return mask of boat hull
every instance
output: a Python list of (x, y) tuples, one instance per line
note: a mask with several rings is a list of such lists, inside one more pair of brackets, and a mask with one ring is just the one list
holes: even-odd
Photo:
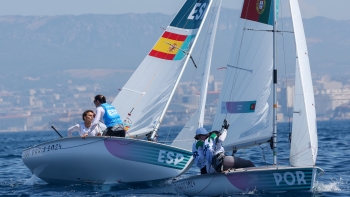
[(23, 150), (22, 155), (22, 159), (25, 165), (38, 177), (48, 183), (64, 184), (80, 182), (103, 183), (108, 183), (112, 184), (138, 182), (159, 180), (172, 178), (178, 176), (191, 166), (192, 158), (192, 152), (167, 145), (142, 140), (114, 137), (88, 137), (84, 139), (77, 137), (71, 138), (64, 138), (48, 142)]
[(252, 191), (261, 192), (280, 192), (310, 190), (312, 189), (316, 178), (319, 173), (323, 172), (323, 170), (317, 167), (288, 167), (258, 167), (242, 169), (238, 169), (226, 173), (222, 173), (199, 175), (173, 181), (173, 183), (178, 191), (187, 195), (191, 195), (200, 196), (198, 195), (214, 196), (224, 194), (232, 194)]

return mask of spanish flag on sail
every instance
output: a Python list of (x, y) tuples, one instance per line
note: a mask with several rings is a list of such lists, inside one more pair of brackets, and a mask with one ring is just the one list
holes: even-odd
[[(273, 19), (273, 5), (272, 0), (244, 0), (244, 4), (242, 9), (241, 18), (266, 24), (271, 25), (273, 25), (274, 20)], [(278, 6), (278, 1), (277, 4)]]
[(180, 60), (185, 56), (185, 52), (187, 51), (190, 46), (191, 42), (193, 36), (183, 35), (165, 31), (161, 37), (153, 48), (149, 54), (151, 56), (167, 60)]

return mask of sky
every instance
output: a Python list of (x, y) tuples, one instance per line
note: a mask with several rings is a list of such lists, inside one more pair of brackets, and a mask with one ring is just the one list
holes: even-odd
[[(185, 1), (186, 0), (0, 0), (0, 16), (9, 15), (39, 16), (46, 15), (70, 15), (93, 14), (113, 14), (136, 13), (154, 13), (175, 14), (180, 8)], [(299, 0), (301, 10), (303, 18), (310, 18), (318, 16), (339, 20), (350, 20), (350, 14), (348, 14), (350, 7), (350, 0)], [(223, 7), (239, 9), (242, 5), (243, 0), (223, 0)], [(283, 6), (288, 0), (279, 0), (282, 2), (282, 6), (287, 8), (287, 6)]]

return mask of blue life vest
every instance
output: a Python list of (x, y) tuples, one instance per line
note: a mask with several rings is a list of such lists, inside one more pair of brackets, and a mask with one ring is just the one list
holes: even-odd
[(120, 116), (117, 112), (115, 108), (111, 105), (107, 103), (103, 103), (105, 104), (101, 104), (101, 106), (105, 111), (103, 118), (104, 122), (104, 124), (108, 127), (117, 126), (115, 125), (121, 124), (122, 126), (122, 122)]

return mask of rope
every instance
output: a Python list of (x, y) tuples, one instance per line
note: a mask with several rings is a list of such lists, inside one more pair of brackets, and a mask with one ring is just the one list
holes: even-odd
[(88, 143), (80, 145), (73, 146), (64, 148), (59, 148), (62, 149), (67, 149), (79, 147), (91, 144), (96, 143), (100, 141), (105, 140), (106, 139), (101, 139)]
[[(148, 88), (149, 88), (153, 81), (155, 76), (155, 73), (150, 80), (149, 80), (144, 92), (146, 92)], [(138, 99), (135, 103), (133, 107), (133, 109), (137, 106), (141, 99), (143, 95), (144, 94), (140, 95)], [(190, 10), (192, 9), (189, 9), (185, 12), (187, 13), (182, 16), (184, 17), (188, 15), (186, 14), (192, 11)], [(157, 41), (156, 44), (162, 36), (166, 30), (167, 29), (162, 28), (164, 31), (160, 38), (159, 37)], [(190, 22), (189, 18), (186, 23), (185, 23), (183, 27), (185, 27), (188, 22), (189, 20)], [(150, 63), (149, 61), (149, 65), (152, 65), (153, 61), (153, 59)], [(179, 20), (180, 23), (184, 18), (181, 18), (183, 19)], [(124, 102), (128, 102), (126, 99)], [(191, 8), (191, 7), (192, 6), (188, 7)], [(181, 28), (180, 26), (179, 28)], [(170, 37), (170, 34), (169, 35)], [(148, 68), (147, 69), (148, 71)]]
[[(206, 33), (204, 38), (204, 42), (203, 40), (202, 45), (200, 49), (201, 49), (199, 55), (198, 62), (200, 62), (202, 58), (204, 47), (205, 49), (204, 44), (207, 42), (205, 41), (209, 38), (207, 38), (209, 34), (208, 32), (212, 30), (209, 28), (207, 28)], [(197, 70), (198, 69), (196, 69), (192, 76), (192, 79), (190, 84), (190, 88), (191, 88), (194, 82), (195, 76), (196, 78)], [(171, 133), (174, 126), (173, 127), (172, 125), (168, 131), (167, 136), (165, 142), (169, 142), (168, 139), (170, 135), (170, 133)], [(210, 21), (208, 25), (211, 24), (214, 19), (214, 13), (216, 12), (211, 12), (210, 17), (209, 15), (210, 20), (208, 21)], [(181, 106), (183, 112), (186, 107), (185, 106)], [(218, 2), (215, 3), (218, 4)], [(199, 36), (198, 34), (197, 36)]]
[(265, 162), (266, 166), (267, 164), (265, 156), (264, 148), (260, 146), (259, 146), (261, 149), (263, 154), (263, 158)]
[[(283, 32), (285, 32), (284, 29), (284, 25), (283, 17), (283, 12), (282, 3), (280, 3), (281, 9), (280, 8), (281, 15), (280, 19), (282, 24), (282, 29), (281, 34), (283, 42), (282, 41), (283, 51), (283, 56), (285, 72), (284, 74), (285, 80), (285, 85), (286, 91), (288, 86), (287, 73), (286, 56), (285, 45), (285, 40)], [(291, 136), (291, 117), (290, 115), (288, 106), (286, 106), (288, 118), (288, 123), (290, 134)], [(291, 145), (291, 140), (290, 138), (289, 145), (290, 147)], [(288, 105), (288, 101), (286, 104)]]
[[(103, 138), (89, 143), (79, 145), (63, 148), (59, 148), (62, 149), (67, 149), (79, 147), (84, 146), (91, 144), (96, 143), (100, 141), (105, 140), (109, 138), (113, 138), (111, 136), (109, 137), (104, 137), (106, 136), (102, 137)], [(132, 141), (125, 144), (123, 143), (118, 142), (120, 141), (113, 141), (121, 145), (128, 145), (135, 142), (137, 140), (132, 140)]]

